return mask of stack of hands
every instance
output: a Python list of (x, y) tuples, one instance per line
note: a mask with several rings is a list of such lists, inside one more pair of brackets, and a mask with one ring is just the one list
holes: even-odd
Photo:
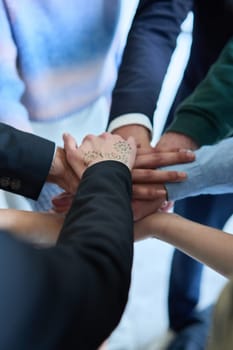
[[(182, 172), (160, 170), (160, 168), (169, 165), (184, 163), (193, 161), (195, 157), (193, 153), (186, 149), (181, 149), (174, 147), (170, 150), (162, 151), (161, 147), (150, 148), (139, 147), (136, 151), (136, 156), (133, 161), (131, 159), (129, 168), (132, 172), (133, 188), (133, 208), (135, 222), (150, 214), (158, 210), (164, 210), (171, 207), (167, 200), (167, 193), (165, 183), (170, 182), (178, 182), (186, 180), (186, 174)], [(64, 135), (64, 149), (57, 149), (58, 154), (54, 161), (53, 170), (53, 177), (59, 178), (59, 185), (66, 190), (52, 200), (55, 213), (65, 213), (71, 206), (73, 196), (76, 192), (78, 184), (82, 175), (86, 168), (95, 163), (106, 160), (114, 160), (124, 162), (122, 155), (124, 151), (114, 149), (114, 153), (109, 151), (109, 142), (117, 142), (128, 143), (133, 151), (132, 143), (134, 139), (131, 137), (126, 141), (118, 135), (113, 135), (105, 133), (98, 137), (89, 135), (83, 141), (79, 148), (71, 135)], [(81, 164), (86, 156), (87, 150), (92, 154), (93, 160), (85, 164)], [(58, 155), (61, 151), (65, 153), (61, 156)], [(102, 151), (105, 157), (99, 155)], [(100, 153), (99, 149), (103, 149)], [(50, 174), (49, 179), (52, 179)]]
[[(41, 213), (31, 212), (26, 215), (20, 211), (12, 210), (5, 210), (5, 215), (1, 215), (0, 227), (24, 236), (24, 238), (38, 244), (55, 244), (63, 223), (65, 215), (71, 206), (74, 195), (75, 195), (81, 178), (86, 169), (95, 164), (104, 161), (118, 161), (127, 166), (132, 173), (133, 187), (133, 192), (132, 205), (135, 222), (139, 223), (145, 217), (152, 213), (166, 211), (170, 208), (171, 203), (167, 202), (167, 192), (164, 184), (168, 182), (178, 182), (186, 180), (186, 174), (182, 172), (160, 170), (160, 167), (174, 164), (190, 162), (194, 160), (194, 154), (186, 149), (195, 148), (195, 145), (189, 145), (185, 150), (181, 143), (181, 148), (169, 134), (169, 142), (172, 141), (172, 148), (167, 141), (167, 134), (163, 136), (157, 146), (153, 149), (149, 144), (149, 139), (147, 134), (148, 144), (140, 142), (136, 144), (134, 137), (130, 136), (128, 139), (126, 135), (104, 133), (99, 136), (87, 135), (80, 146), (77, 145), (75, 140), (70, 134), (63, 134), (64, 148), (57, 148), (47, 181), (58, 184), (64, 191), (58, 196), (52, 199), (52, 204), (53, 208), (50, 213)], [(146, 237), (145, 232), (141, 234), (137, 231), (136, 239), (141, 239)]]

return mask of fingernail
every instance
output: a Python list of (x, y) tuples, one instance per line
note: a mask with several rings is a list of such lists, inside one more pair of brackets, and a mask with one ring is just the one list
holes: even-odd
[(161, 206), (161, 208), (165, 208), (168, 204), (168, 201), (164, 201), (164, 202)]
[(67, 192), (63, 192), (59, 194), (52, 198), (54, 199), (55, 198), (60, 198), (58, 199), (62, 198), (71, 197), (72, 195), (72, 194)]
[(188, 177), (186, 176), (188, 175), (184, 172), (178, 172), (178, 176), (184, 178)]
[(166, 195), (167, 191), (162, 189), (159, 189), (155, 192), (159, 195)]
[(179, 152), (188, 153), (189, 153), (193, 154), (194, 152), (190, 149), (179, 149)]

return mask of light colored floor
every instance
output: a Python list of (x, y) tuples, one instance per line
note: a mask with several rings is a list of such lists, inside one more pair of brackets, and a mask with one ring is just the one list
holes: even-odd
[[(168, 284), (168, 279), (170, 264), (173, 248), (169, 245), (154, 239), (151, 239), (146, 241), (135, 244), (135, 253), (131, 287), (129, 301), (121, 322), (117, 329), (113, 333), (108, 346), (109, 350), (131, 350), (146, 349), (146, 345), (153, 339), (158, 339), (166, 332), (167, 326), (167, 303), (166, 303)], [(179, 39), (177, 49), (173, 57), (163, 88), (160, 98), (158, 108), (155, 115), (155, 128), (154, 143), (158, 138), (162, 128), (165, 116), (174, 96), (178, 84), (182, 76), (183, 68), (187, 59), (191, 41), (191, 37), (190, 33), (192, 22), (192, 16), (190, 15), (183, 27), (183, 32)], [(200, 304), (201, 308), (215, 300), (225, 282), (225, 279), (210, 269), (205, 267), (203, 277)], [(225, 227), (228, 232), (233, 232), (233, 220)]]

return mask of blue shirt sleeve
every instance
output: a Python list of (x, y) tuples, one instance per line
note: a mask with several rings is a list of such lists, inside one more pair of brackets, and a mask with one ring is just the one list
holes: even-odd
[(233, 193), (233, 138), (229, 138), (213, 146), (205, 146), (196, 151), (196, 160), (192, 163), (175, 165), (163, 168), (165, 170), (175, 170), (187, 172), (188, 178), (186, 181), (179, 183), (167, 183), (166, 186), (169, 200), (178, 200), (186, 197), (195, 196), (202, 194), (212, 194)]

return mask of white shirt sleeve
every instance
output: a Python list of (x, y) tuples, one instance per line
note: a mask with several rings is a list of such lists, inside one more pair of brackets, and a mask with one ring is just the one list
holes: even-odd
[(141, 125), (147, 128), (151, 133), (152, 136), (153, 130), (152, 125), (150, 120), (146, 115), (139, 113), (128, 113), (130, 114), (125, 114), (120, 116), (116, 118), (109, 124), (108, 131), (111, 132), (114, 130), (123, 126), (135, 124)]

